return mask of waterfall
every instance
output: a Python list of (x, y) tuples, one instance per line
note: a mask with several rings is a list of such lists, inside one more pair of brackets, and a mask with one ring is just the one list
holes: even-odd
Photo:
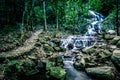
[(75, 69), (73, 65), (76, 59), (75, 58), (73, 54), (71, 54), (73, 53), (68, 51), (71, 49), (71, 48), (68, 47), (72, 47), (72, 49), (73, 50), (75, 50), (90, 46), (94, 46), (97, 42), (97, 39), (96, 34), (101, 33), (101, 29), (102, 27), (101, 23), (102, 23), (104, 17), (100, 14), (96, 12), (89, 10), (89, 13), (92, 17), (91, 21), (92, 20), (90, 24), (86, 26), (87, 30), (85, 34), (83, 35), (73, 35), (69, 36), (65, 39), (60, 40), (62, 41), (61, 47), (65, 48), (66, 49), (66, 53), (62, 56), (64, 67), (66, 69), (67, 75), (70, 79), (71, 80), (91, 80), (84, 71), (79, 71)]
[(86, 47), (90, 46), (95, 45), (97, 37), (95, 35), (99, 33), (101, 33), (102, 24), (101, 24), (104, 18), (101, 14), (98, 13), (91, 10), (90, 9), (88, 14), (92, 16), (92, 19), (90, 20), (92, 20), (90, 24), (86, 26), (87, 30), (85, 34), (83, 35), (77, 35), (71, 36), (73, 35), (69, 36), (68, 37), (68, 38), (60, 40), (62, 41), (61, 47), (66, 48), (64, 49), (68, 49), (68, 45), (71, 44), (73, 45), (73, 50), (74, 50)]

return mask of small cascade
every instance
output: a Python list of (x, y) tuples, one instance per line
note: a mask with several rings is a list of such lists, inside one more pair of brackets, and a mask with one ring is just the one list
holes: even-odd
[(88, 25), (87, 26), (87, 32), (83, 35), (75, 35), (71, 36), (73, 35), (67, 37), (66, 39), (62, 39), (61, 42), (62, 42), (61, 47), (65, 48), (66, 49), (66, 53), (63, 55), (62, 56), (64, 67), (66, 69), (67, 75), (70, 79), (71, 80), (91, 80), (84, 71), (79, 71), (75, 69), (73, 65), (76, 60), (73, 54), (69, 52), (68, 51), (68, 50), (72, 52), (72, 50), (75, 51), (73, 50), (81, 49), (86, 47), (93, 46), (97, 43), (97, 39), (96, 34), (101, 33), (101, 29), (102, 27), (101, 22), (102, 22), (104, 17), (100, 14), (96, 12), (89, 10), (89, 14), (92, 16), (92, 20), (91, 18), (92, 22)]

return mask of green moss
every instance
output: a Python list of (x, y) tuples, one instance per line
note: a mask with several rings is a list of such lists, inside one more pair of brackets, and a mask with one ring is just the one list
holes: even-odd
[(117, 46), (119, 49), (120, 47), (120, 41), (118, 41)]
[(51, 67), (50, 70), (50, 76), (51, 76), (58, 79), (64, 80), (66, 74), (65, 70), (60, 67)]
[(88, 48), (90, 49), (85, 49), (81, 50), (84, 52), (82, 53), (91, 54), (96, 52), (95, 48)]
[(43, 47), (45, 51), (45, 52), (49, 52), (54, 51), (53, 47), (48, 44), (44, 44)]
[(116, 45), (120, 39), (119, 35), (118, 37), (117, 35), (114, 39), (113, 37), (112, 44)]

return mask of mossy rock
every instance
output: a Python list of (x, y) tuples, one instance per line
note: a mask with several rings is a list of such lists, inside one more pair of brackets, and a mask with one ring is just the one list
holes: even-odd
[(49, 52), (54, 51), (53, 47), (48, 44), (44, 44), (43, 47), (45, 51), (45, 52)]
[(117, 45), (118, 48), (120, 48), (120, 40), (119, 40), (116, 45)]
[(94, 48), (91, 48), (87, 49), (82, 49), (82, 52), (87, 54), (91, 54), (96, 52), (96, 49)]
[(113, 37), (112, 44), (116, 45), (120, 39), (119, 35), (118, 37), (117, 35), (114, 39)]
[(111, 58), (115, 65), (119, 68), (120, 68), (120, 50), (115, 50), (114, 49), (113, 54)]
[(36, 42), (35, 46), (37, 46), (41, 47), (42, 44), (40, 42)]
[(35, 75), (35, 74), (39, 73), (39, 70), (35, 69), (28, 71), (24, 74), (27, 76)]
[(90, 68), (86, 68), (86, 71), (88, 75), (96, 79), (97, 80), (115, 80), (115, 75), (113, 71), (113, 68), (108, 66), (103, 66), (101, 67), (96, 67)]
[(82, 57), (82, 59), (76, 62), (75, 62), (74, 66), (79, 69), (81, 68), (85, 68), (85, 61)]
[(64, 80), (66, 75), (66, 74), (65, 70), (60, 67), (51, 67), (50, 70), (50, 76), (60, 80)]
[(97, 52), (93, 55), (97, 57), (97, 58), (101, 58), (101, 59), (110, 57), (112, 54), (113, 53), (108, 50), (106, 50), (102, 49), (102, 50), (95, 51)]
[(55, 62), (47, 61), (46, 64), (46, 69), (49, 70), (50, 68), (55, 66)]
[(114, 35), (106, 34), (105, 36), (105, 40), (111, 40), (116, 36)]

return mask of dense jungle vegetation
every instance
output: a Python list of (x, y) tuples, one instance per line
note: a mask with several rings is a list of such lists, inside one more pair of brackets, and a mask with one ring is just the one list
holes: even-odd
[[(117, 46), (118, 47), (114, 49), (113, 48), (109, 50), (108, 51), (108, 47), (103, 47), (101, 48), (96, 46), (90, 50), (85, 50), (87, 51), (82, 50), (83, 53), (87, 53), (94, 58), (95, 54), (101, 56), (99, 53), (106, 53), (105, 55), (107, 55), (107, 53), (115, 53), (119, 56), (116, 60), (118, 59), (119, 60), (114, 62), (114, 59), (113, 59), (115, 55), (112, 57), (113, 63), (109, 60), (105, 58), (104, 59), (102, 54), (102, 58), (99, 59), (99, 57), (96, 63), (98, 67), (99, 65), (97, 64), (106, 64), (111, 67), (116, 66), (112, 64), (117, 63), (118, 63), (117, 67), (114, 67), (115, 76), (117, 76), (115, 79), (112, 73), (106, 78), (100, 78), (100, 80), (120, 80), (120, 74), (118, 69), (120, 68), (120, 54), (119, 50), (120, 46), (120, 0), (0, 0), (0, 80), (70, 80), (62, 78), (65, 77), (66, 73), (63, 68), (62, 60), (58, 57), (57, 52), (62, 52), (66, 51), (64, 49), (60, 47), (60, 39), (69, 35), (84, 35), (87, 30), (87, 25), (88, 25), (92, 22), (91, 19), (92, 15), (88, 14), (90, 10), (94, 11), (97, 15), (98, 12), (99, 14), (103, 15), (102, 28), (102, 33), (98, 34), (99, 37), (104, 39), (104, 44), (105, 42), (108, 46), (113, 44)], [(111, 34), (109, 35), (106, 33), (110, 30), (113, 30), (117, 33), (111, 37)], [(41, 76), (40, 76), (36, 78), (34, 74), (38, 73), (36, 72), (40, 73)], [(93, 53), (95, 52), (97, 53), (92, 55), (88, 53), (90, 53)], [(116, 49), (118, 50), (118, 51), (112, 52)], [(81, 68), (81, 66), (77, 66), (77, 68)], [(53, 43), (49, 43), (50, 40)], [(107, 67), (107, 69), (112, 69), (108, 67)], [(110, 76), (112, 76), (111, 78), (107, 78)], [(105, 62), (102, 62), (102, 60), (103, 59)], [(106, 58), (110, 58), (111, 56), (110, 56)], [(99, 50), (101, 51), (97, 51), (97, 49)], [(95, 78), (95, 80), (99, 80), (97, 79)], [(99, 75), (96, 76), (99, 77)], [(89, 58), (92, 59), (91, 57)]]

